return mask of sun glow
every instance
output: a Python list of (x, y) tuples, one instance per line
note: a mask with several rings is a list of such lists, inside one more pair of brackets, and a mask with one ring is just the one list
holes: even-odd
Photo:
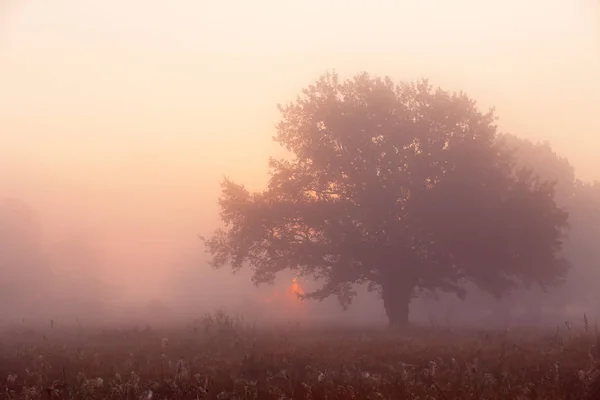
[(298, 281), (298, 279), (299, 278), (295, 277), (292, 279), (292, 283), (290, 288), (292, 293), (295, 295), (302, 295), (305, 293), (304, 292)]
[(303, 295), (305, 292), (297, 277), (294, 277), (290, 284), (286, 285), (286, 287), (275, 291), (262, 299), (267, 308), (276, 314), (282, 313), (287, 317), (291, 317), (298, 316), (298, 314), (304, 312), (305, 305), (299, 295)]

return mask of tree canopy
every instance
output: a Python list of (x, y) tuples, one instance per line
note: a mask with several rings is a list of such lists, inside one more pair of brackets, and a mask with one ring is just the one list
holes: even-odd
[(548, 142), (538, 143), (509, 134), (503, 134), (498, 137), (502, 145), (513, 150), (515, 165), (519, 168), (526, 168), (532, 170), (536, 176), (543, 180), (555, 182), (555, 198), (556, 202), (559, 206), (567, 208), (571, 206), (579, 188), (582, 184), (576, 177), (574, 168), (567, 158), (559, 156), (552, 148)]
[(229, 265), (236, 271), (246, 265), (252, 269), (254, 283), (271, 282), (278, 272), (288, 269), (323, 282), (321, 288), (303, 296), (317, 300), (336, 295), (343, 306), (349, 305), (355, 293), (352, 285), (367, 283), (371, 289), (380, 291), (390, 323), (404, 326), (408, 321), (408, 305), (420, 291), (437, 289), (465, 296), (460, 281), (469, 280), (498, 297), (521, 284), (551, 285), (559, 282), (566, 272), (567, 262), (559, 256), (569, 215), (554, 203), (554, 182), (540, 180), (530, 170), (516, 167), (511, 150), (497, 138), (494, 111), (480, 112), (473, 100), (463, 93), (450, 93), (432, 86), (426, 81), (396, 84), (389, 78), (370, 77), (366, 72), (342, 81), (337, 74), (328, 73), (306, 88), (294, 102), (280, 107), (281, 117), (274, 139), (288, 150), (292, 157), (270, 161), (270, 180), (266, 190), (252, 194), (243, 186), (225, 178), (219, 203), (224, 228), (203, 239), (213, 267)]

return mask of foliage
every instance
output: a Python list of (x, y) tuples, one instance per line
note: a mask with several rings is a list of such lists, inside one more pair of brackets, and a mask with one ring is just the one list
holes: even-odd
[(556, 183), (555, 190), (555, 199), (559, 206), (569, 208), (576, 194), (578, 187), (581, 183), (577, 180), (574, 168), (566, 158), (559, 155), (554, 151), (548, 142), (537, 143), (508, 134), (499, 135), (499, 140), (503, 145), (514, 151), (514, 157), (515, 161), (519, 167), (530, 169), (543, 180), (552, 181)]
[(7, 378), (0, 389), (7, 399), (73, 398), (82, 400), (93, 399), (423, 399), (597, 399), (600, 393), (600, 342), (585, 323), (577, 330), (569, 324), (553, 332), (465, 331), (414, 328), (401, 336), (390, 332), (287, 327), (260, 329), (232, 324), (230, 319), (222, 315), (208, 317), (188, 328), (165, 331), (130, 329), (96, 331), (88, 330), (56, 330), (33, 331), (22, 328), (1, 335), (3, 345), (0, 349), (0, 375)]
[(521, 284), (553, 285), (560, 281), (568, 267), (559, 254), (568, 214), (554, 204), (554, 183), (540, 180), (529, 170), (515, 167), (510, 151), (497, 138), (493, 111), (482, 113), (464, 93), (452, 94), (433, 87), (426, 82), (394, 84), (390, 79), (373, 78), (364, 73), (343, 82), (334, 74), (326, 74), (292, 103), (280, 108), (282, 119), (277, 128), (276, 140), (292, 154), (291, 160), (270, 160), (271, 176), (267, 191), (254, 193), (226, 178), (219, 203), (225, 228), (204, 241), (215, 268), (230, 264), (235, 272), (247, 264), (252, 268), (254, 283), (271, 282), (278, 272), (288, 269), (323, 282), (323, 287), (304, 296), (319, 300), (334, 295), (347, 307), (355, 293), (353, 285), (366, 283), (381, 293), (390, 322), (396, 325), (407, 324), (409, 301), (421, 291), (438, 289), (464, 296), (465, 290), (458, 282), (470, 280), (497, 297)]
[(562, 254), (568, 259), (571, 266), (565, 285), (550, 290), (546, 293), (522, 290), (509, 297), (513, 304), (528, 304), (538, 312), (542, 302), (557, 308), (568, 304), (581, 306), (594, 304), (599, 299), (595, 295), (597, 289), (595, 283), (600, 277), (598, 268), (600, 264), (600, 250), (597, 245), (597, 239), (600, 234), (600, 183), (583, 182), (577, 179), (573, 167), (567, 159), (556, 154), (548, 143), (536, 143), (510, 135), (502, 135), (501, 139), (506, 146), (515, 150), (515, 159), (518, 165), (532, 170), (541, 179), (556, 182), (556, 203), (569, 212), (569, 237), (564, 242)]

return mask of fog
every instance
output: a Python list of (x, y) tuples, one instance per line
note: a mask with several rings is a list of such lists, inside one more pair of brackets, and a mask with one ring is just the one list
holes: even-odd
[[(333, 299), (320, 303), (296, 303), (291, 274), (279, 277), (276, 285), (253, 286), (246, 269), (233, 276), (229, 269), (211, 270), (198, 235), (208, 235), (220, 225), (217, 201), (225, 175), (255, 191), (266, 187), (268, 158), (285, 154), (271, 139), (280, 116), (275, 105), (291, 101), (325, 71), (334, 69), (345, 77), (364, 70), (405, 81), (424, 77), (448, 90), (464, 90), (484, 109), (495, 106), (500, 130), (535, 143), (547, 140), (553, 151), (568, 160), (576, 178), (586, 183), (600, 180), (599, 135), (600, 81), (598, 7), (597, 1), (421, 1), (372, 2), (360, 1), (227, 2), (179, 1), (173, 4), (159, 1), (26, 0), (0, 2), (0, 291), (0, 321), (121, 322), (151, 323), (189, 320), (219, 309), (254, 320), (300, 320), (378, 324), (387, 319), (376, 293), (362, 293), (345, 313)], [(486, 295), (476, 294), (468, 307), (454, 298), (429, 304), (427, 299), (414, 303), (414, 318), (425, 323), (445, 324), (475, 321), (487, 312), (473, 309)], [(563, 313), (597, 315), (591, 298), (584, 304), (578, 299)], [(588, 213), (578, 217), (584, 221), (597, 217), (600, 196), (591, 189)], [(583, 243), (599, 232), (576, 228), (572, 240)], [(587, 272), (570, 282), (590, 282)], [(565, 297), (583, 288), (572, 283)]]

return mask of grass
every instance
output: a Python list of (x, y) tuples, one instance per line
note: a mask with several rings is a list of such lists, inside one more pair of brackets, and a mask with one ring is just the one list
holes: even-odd
[(365, 331), (336, 328), (307, 328), (294, 324), (270, 328), (252, 327), (221, 313), (198, 320), (185, 328), (105, 330), (55, 326), (34, 330), (21, 327), (2, 333), (0, 345), (0, 376), (5, 377), (0, 396), (9, 399), (300, 399), (600, 399), (600, 341), (596, 333), (583, 328), (579, 331), (567, 323), (552, 332), (517, 331), (487, 331), (416, 328), (404, 333), (372, 330)]

